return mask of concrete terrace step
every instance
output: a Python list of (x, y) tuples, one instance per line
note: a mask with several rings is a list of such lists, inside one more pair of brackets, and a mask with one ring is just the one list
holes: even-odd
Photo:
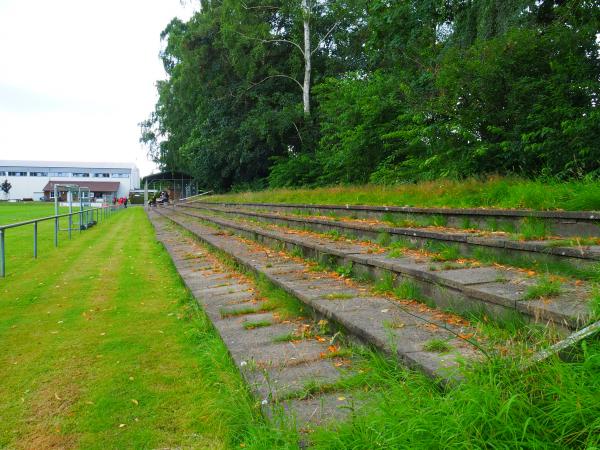
[(457, 245), (464, 256), (472, 256), (477, 253), (478, 249), (484, 248), (494, 254), (506, 257), (515, 257), (538, 263), (564, 263), (576, 268), (592, 270), (600, 267), (600, 245), (556, 246), (556, 241), (524, 241), (512, 240), (504, 236), (494, 235), (453, 230), (441, 231), (429, 228), (403, 227), (392, 227), (382, 223), (372, 224), (348, 221), (337, 221), (320, 218), (302, 217), (245, 210), (242, 208), (220, 207), (207, 203), (193, 203), (177, 204), (182, 207), (216, 211), (221, 213), (253, 218), (262, 221), (300, 229), (309, 229), (322, 232), (337, 231), (341, 233), (351, 234), (360, 239), (376, 240), (381, 233), (388, 233), (392, 240), (401, 239), (407, 239), (412, 243), (420, 247), (424, 247), (431, 241)]
[(211, 204), (234, 208), (244, 207), (256, 209), (267, 209), (271, 211), (288, 211), (297, 210), (316, 215), (335, 213), (360, 217), (383, 219), (385, 215), (393, 214), (399, 217), (422, 216), (440, 216), (446, 219), (449, 227), (462, 227), (462, 222), (467, 218), (476, 228), (484, 229), (492, 223), (511, 225), (517, 232), (524, 219), (533, 218), (544, 221), (549, 227), (553, 235), (565, 237), (596, 237), (600, 235), (600, 212), (594, 211), (541, 211), (510, 209), (458, 208), (427, 208), (390, 206), (349, 205), (298, 204), (294, 203), (242, 203), (210, 202)]
[[(384, 297), (370, 295), (366, 289), (357, 287), (345, 280), (321, 273), (311, 272), (309, 264), (296, 261), (289, 257), (273, 252), (237, 237), (228, 235), (219, 230), (202, 224), (198, 221), (167, 208), (159, 208), (158, 211), (208, 244), (232, 256), (239, 263), (251, 270), (264, 275), (273, 283), (282, 288), (303, 302), (319, 315), (332, 321), (360, 340), (396, 356), (408, 366), (419, 369), (431, 377), (445, 383), (462, 377), (463, 362), (479, 360), (482, 355), (464, 336), (474, 336), (476, 332), (465, 321), (413, 302), (397, 302)], [(448, 346), (450, 351), (441, 353), (429, 347), (433, 341), (444, 341)]]
[[(304, 399), (294, 398), (294, 394), (302, 392), (308, 383), (336, 383), (353, 374), (352, 361), (347, 358), (323, 358), (328, 351), (328, 344), (311, 338), (294, 342), (276, 342), (277, 337), (295, 332), (306, 323), (299, 320), (282, 322), (270, 312), (260, 312), (260, 304), (256, 297), (253, 285), (226, 268), (197, 243), (175, 231), (165, 229), (165, 224), (171, 222), (154, 212), (149, 212), (149, 217), (155, 228), (158, 240), (163, 243), (185, 283), (201, 305), (217, 330), (255, 397), (268, 417), (275, 418), (284, 411), (295, 420), (296, 426), (303, 430), (310, 426), (344, 418), (352, 408), (352, 404), (361, 402), (361, 392), (337, 392), (313, 395)], [(243, 324), (259, 321), (271, 322), (272, 325), (247, 330)], [(243, 308), (244, 314), (227, 314)]]
[(509, 316), (517, 312), (530, 321), (543, 323), (552, 322), (560, 328), (576, 329), (590, 322), (592, 315), (589, 304), (590, 294), (589, 286), (568, 282), (563, 282), (560, 295), (550, 298), (525, 299), (528, 289), (536, 284), (537, 280), (513, 269), (502, 267), (485, 267), (445, 269), (444, 264), (436, 263), (424, 256), (405, 256), (397, 258), (375, 253), (368, 246), (342, 240), (334, 240), (325, 236), (313, 234), (306, 236), (306, 232), (295, 231), (290, 229), (272, 230), (242, 221), (235, 221), (183, 208), (177, 208), (179, 213), (208, 221), (247, 237), (272, 245), (285, 244), (289, 249), (300, 248), (306, 257), (329, 261), (338, 265), (352, 264), (353, 270), (358, 275), (367, 274), (373, 279), (379, 279), (387, 272), (393, 274), (399, 282), (407, 279), (417, 283), (422, 293), (433, 300), (438, 307), (447, 308), (460, 312), (479, 312), (483, 310), (493, 317)]

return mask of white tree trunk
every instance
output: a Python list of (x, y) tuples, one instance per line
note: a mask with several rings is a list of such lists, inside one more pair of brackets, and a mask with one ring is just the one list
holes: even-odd
[(310, 116), (310, 96), (311, 74), (311, 41), (310, 18), (310, 9), (309, 0), (302, 0), (303, 23), (304, 27), (304, 52), (305, 68), (303, 90), (303, 103), (305, 116)]

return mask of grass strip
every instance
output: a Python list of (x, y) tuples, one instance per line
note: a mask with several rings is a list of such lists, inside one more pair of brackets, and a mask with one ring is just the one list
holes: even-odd
[(481, 207), (504, 208), (523, 208), (541, 210), (600, 210), (600, 185), (595, 181), (572, 181), (566, 182), (529, 180), (513, 177), (501, 177), (495, 176), (487, 179), (447, 180), (440, 180), (401, 184), (394, 186), (370, 185), (325, 187), (310, 189), (305, 188), (291, 189), (272, 189), (261, 191), (225, 194), (208, 197), (207, 200), (214, 202), (251, 202), (356, 205), (377, 205), (429, 207), (477, 208)]

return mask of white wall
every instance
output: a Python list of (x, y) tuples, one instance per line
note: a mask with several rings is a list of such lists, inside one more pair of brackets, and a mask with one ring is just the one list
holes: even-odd
[[(32, 164), (31, 166), (19, 166), (0, 163), (0, 184), (7, 179), (12, 186), (9, 195), (9, 199), (15, 199), (32, 198), (37, 202), (43, 195), (43, 189), (49, 181), (59, 182), (61, 184), (65, 184), (81, 182), (119, 182), (119, 189), (117, 193), (117, 197), (128, 196), (130, 190), (134, 189), (139, 187), (139, 170), (132, 164), (130, 168), (118, 167), (112, 167), (107, 164), (106, 167), (99, 167), (96, 165), (92, 168), (83, 166), (79, 167), (70, 166), (66, 167), (58, 167), (36, 166)], [(123, 173), (128, 173), (128, 178), (97, 178), (92, 176), (88, 177), (67, 177), (45, 176), (36, 177), (28, 176), (14, 176), (2, 175), (2, 172), (8, 173), (9, 171), (34, 172), (83, 172), (92, 174), (96, 172)], [(0, 199), (5, 199), (4, 193), (0, 191)], [(8, 160), (3, 163), (10, 163)]]

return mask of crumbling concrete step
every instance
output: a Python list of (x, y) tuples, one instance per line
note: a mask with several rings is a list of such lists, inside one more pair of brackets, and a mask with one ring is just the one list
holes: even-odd
[[(274, 283), (299, 299), (319, 314), (338, 324), (360, 340), (395, 355), (407, 365), (421, 370), (433, 378), (446, 382), (462, 377), (463, 363), (480, 359), (481, 354), (477, 348), (477, 341), (468, 341), (477, 333), (466, 322), (453, 315), (446, 314), (414, 302), (396, 302), (384, 297), (371, 296), (365, 289), (348, 284), (346, 280), (310, 271), (310, 264), (292, 260), (289, 256), (274, 253), (262, 247), (202, 224), (196, 220), (174, 212), (170, 209), (160, 208), (158, 212), (165, 215), (203, 241), (235, 258), (242, 265), (265, 276)], [(434, 347), (441, 341), (447, 352)]]
[(327, 214), (336, 213), (349, 216), (383, 219), (385, 215), (391, 213), (400, 217), (423, 216), (443, 216), (447, 222), (448, 226), (459, 228), (467, 218), (476, 228), (489, 229), (491, 223), (497, 225), (506, 224), (512, 226), (518, 232), (525, 219), (534, 218), (545, 222), (553, 235), (565, 237), (595, 237), (600, 235), (600, 212), (594, 211), (542, 211), (507, 209), (493, 209), (473, 208), (469, 209), (449, 208), (428, 208), (389, 206), (301, 204), (293, 203), (253, 203), (201, 202), (216, 204), (235, 209), (243, 207), (283, 212), (297, 210), (312, 214)]
[[(314, 339), (299, 340), (294, 342), (276, 342), (277, 337), (295, 332), (298, 327), (307, 324), (300, 321), (282, 323), (270, 312), (261, 312), (260, 303), (256, 298), (253, 284), (223, 266), (194, 240), (175, 231), (165, 229), (166, 219), (151, 211), (148, 216), (155, 227), (157, 238), (165, 246), (182, 278), (211, 320), (227, 347), (234, 361), (266, 415), (275, 418), (283, 411), (299, 429), (304, 430), (309, 426), (343, 419), (356, 402), (361, 402), (358, 392), (340, 392), (316, 394), (306, 398), (296, 398), (304, 393), (307, 385), (322, 384), (334, 384), (353, 374), (352, 358), (324, 358), (328, 351), (328, 344)], [(273, 325), (247, 329), (244, 324), (269, 322)], [(241, 308), (249, 309), (248, 314), (230, 315)]]
[(328, 260), (338, 265), (351, 265), (356, 274), (369, 276), (373, 279), (379, 279), (387, 272), (392, 273), (399, 282), (408, 279), (417, 283), (423, 294), (435, 301), (436, 306), (462, 312), (479, 312), (483, 310), (493, 317), (509, 316), (517, 312), (530, 321), (543, 323), (552, 322), (559, 328), (576, 329), (589, 323), (592, 317), (589, 286), (564, 281), (559, 295), (551, 298), (526, 299), (528, 289), (536, 284), (537, 280), (519, 271), (504, 267), (446, 268), (444, 264), (435, 262), (424, 256), (391, 257), (387, 254), (377, 254), (368, 246), (342, 240), (334, 240), (325, 236), (292, 230), (267, 230), (257, 225), (218, 217), (178, 207), (179, 214), (211, 222), (226, 229), (270, 245), (284, 245), (291, 249), (300, 248), (304, 256), (321, 260)]
[(577, 269), (600, 269), (600, 245), (589, 245), (557, 246), (555, 240), (525, 241), (510, 239), (501, 235), (491, 235), (487, 233), (475, 233), (456, 230), (441, 231), (429, 228), (409, 227), (392, 227), (383, 223), (369, 224), (357, 221), (338, 221), (319, 218), (303, 217), (245, 210), (241, 208), (222, 207), (208, 203), (180, 203), (177, 207), (210, 211), (242, 217), (247, 217), (269, 223), (300, 229), (308, 229), (319, 232), (328, 232), (335, 231), (341, 234), (350, 234), (364, 240), (377, 240), (383, 232), (389, 234), (391, 240), (405, 239), (422, 248), (433, 242), (456, 245), (464, 256), (474, 256), (482, 247), (494, 255), (505, 257), (516, 258), (538, 264), (551, 263), (567, 264)]

